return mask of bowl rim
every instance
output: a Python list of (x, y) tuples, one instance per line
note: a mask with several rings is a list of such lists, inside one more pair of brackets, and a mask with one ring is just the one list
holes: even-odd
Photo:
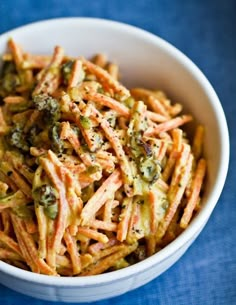
[(197, 236), (200, 231), (205, 225), (215, 206), (220, 196), (224, 186), (228, 170), (229, 160), (229, 134), (225, 115), (221, 104), (217, 95), (212, 86), (200, 69), (183, 53), (170, 43), (156, 35), (135, 26), (120, 22), (101, 18), (81, 17), (65, 17), (61, 18), (53, 18), (30, 23), (13, 29), (0, 35), (0, 41), (25, 30), (31, 31), (35, 28), (43, 26), (49, 26), (54, 23), (67, 24), (90, 24), (107, 27), (112, 30), (118, 30), (127, 32), (161, 48), (171, 56), (176, 58), (195, 79), (207, 95), (210, 103), (215, 112), (216, 119), (219, 123), (219, 129), (221, 142), (220, 153), (220, 161), (218, 173), (215, 182), (214, 190), (209, 195), (208, 201), (197, 216), (193, 220), (188, 228), (184, 231), (173, 241), (157, 253), (146, 259), (133, 265), (120, 270), (114, 271), (108, 273), (83, 277), (57, 277), (34, 273), (30, 271), (26, 271), (8, 264), (4, 262), (0, 261), (0, 271), (13, 277), (36, 284), (45, 285), (49, 285), (59, 287), (70, 287), (81, 286), (79, 287), (99, 286), (118, 281), (132, 276), (133, 275), (149, 269), (155, 264), (159, 264), (170, 257), (178, 250), (191, 240), (193, 236)]

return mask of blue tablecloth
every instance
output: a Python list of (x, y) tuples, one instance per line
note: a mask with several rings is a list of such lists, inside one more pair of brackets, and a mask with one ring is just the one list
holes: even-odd
[[(231, 159), (228, 176), (224, 190), (211, 218), (204, 230), (196, 241), (182, 258), (170, 269), (162, 275), (143, 287), (122, 296), (100, 302), (92, 303), (98, 305), (144, 304), (177, 305), (197, 305), (201, 304), (228, 305), (236, 304), (236, 198), (235, 194), (236, 168), (236, 132), (236, 101), (236, 0), (230, 0), (126, 0), (93, 0), (89, 1), (75, 0), (36, 0), (0, 0), (0, 34), (15, 27), (31, 22), (54, 17), (79, 16), (96, 17), (117, 20), (140, 27), (160, 36), (170, 42), (182, 51), (197, 64), (211, 82), (220, 98), (227, 118), (231, 139)], [(28, 304), (45, 305), (50, 303), (24, 296), (0, 285), (0, 304), (4, 305), (17, 304)]]

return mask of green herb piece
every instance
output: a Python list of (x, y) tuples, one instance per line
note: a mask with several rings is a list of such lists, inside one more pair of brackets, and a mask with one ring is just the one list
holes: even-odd
[(9, 73), (3, 77), (3, 78), (1, 82), (2, 87), (7, 93), (11, 93), (15, 92), (16, 87), (20, 85), (20, 79), (18, 75), (17, 74)]
[(43, 113), (43, 120), (46, 125), (52, 125), (56, 123), (60, 118), (60, 106), (57, 100), (58, 99), (53, 98), (46, 94), (40, 94), (33, 97), (33, 101), (34, 105), (39, 111)]
[(67, 85), (71, 74), (74, 62), (74, 60), (70, 60), (68, 61), (64, 64), (63, 65), (61, 69), (62, 73), (63, 81), (65, 85)]
[(101, 166), (97, 164), (98, 165), (92, 165), (87, 168), (87, 173), (89, 174), (93, 174), (99, 171), (101, 171)]
[(82, 190), (81, 198), (83, 202), (87, 202), (90, 199), (94, 192), (94, 185), (93, 183), (89, 185), (83, 189)]
[(7, 142), (12, 146), (21, 150), (25, 152), (28, 152), (29, 150), (29, 144), (27, 143), (26, 136), (24, 133), (22, 128), (17, 125), (14, 127), (13, 127), (9, 134), (6, 137)]
[(55, 220), (58, 214), (58, 207), (57, 203), (55, 203), (46, 207), (44, 207), (44, 211), (47, 217), (54, 220), (54, 218)]
[(57, 201), (57, 197), (56, 190), (51, 186), (47, 184), (45, 184), (33, 190), (33, 198), (36, 204), (38, 204), (44, 207), (44, 211), (47, 216), (51, 219), (55, 219), (57, 216), (58, 212)]
[(63, 140), (60, 139), (61, 126), (60, 123), (56, 122), (49, 130), (49, 138), (51, 141), (51, 147), (54, 152), (58, 153), (62, 153), (64, 149), (64, 144)]
[(139, 167), (140, 171), (142, 177), (145, 181), (153, 183), (159, 178), (161, 171), (161, 167), (158, 161), (156, 160), (152, 157), (148, 158), (141, 158)]
[(90, 129), (92, 125), (91, 122), (91, 120), (87, 117), (84, 116), (80, 116), (80, 122), (81, 126), (85, 129)]
[(130, 96), (122, 102), (130, 109), (132, 109), (134, 105), (135, 101), (133, 97)]

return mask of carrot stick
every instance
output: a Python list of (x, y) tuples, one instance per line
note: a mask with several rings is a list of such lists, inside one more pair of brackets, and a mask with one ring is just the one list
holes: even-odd
[(99, 274), (105, 271), (109, 268), (113, 266), (118, 260), (125, 257), (131, 253), (137, 248), (138, 244), (137, 243), (133, 243), (135, 244), (128, 246), (124, 249), (116, 252), (100, 260), (94, 265), (90, 266), (81, 273), (81, 276), (94, 275)]
[(12, 250), (20, 256), (22, 256), (22, 255), (19, 245), (10, 237), (4, 232), (2, 231), (0, 231), (0, 241), (2, 242)]
[(56, 224), (55, 233), (52, 244), (52, 247), (57, 254), (60, 250), (60, 246), (63, 235), (67, 224), (68, 204), (66, 197), (66, 193), (63, 182), (62, 182), (60, 178), (59, 178), (54, 165), (51, 161), (45, 158), (41, 158), (40, 161), (41, 164), (48, 176), (53, 183), (58, 192), (59, 196), (59, 200), (58, 215), (56, 220)]
[(105, 68), (107, 62), (107, 58), (106, 58), (105, 54), (104, 54), (101, 53), (97, 54), (93, 57), (92, 62), (96, 65), (102, 67), (100, 68)]
[(30, 54), (26, 53), (28, 54), (24, 54), (24, 60), (22, 63), (21, 68), (24, 69), (42, 69), (47, 67), (51, 61), (51, 56), (43, 55), (36, 55)]
[(42, 259), (38, 258), (38, 255), (34, 241), (31, 235), (27, 233), (27, 232), (24, 227), (23, 221), (21, 220), (16, 216), (12, 214), (11, 216), (13, 221), (15, 232), (17, 231), (20, 234), (17, 236), (21, 236), (20, 238), (23, 242), (25, 246), (29, 256), (30, 256), (32, 261), (35, 262), (36, 265), (42, 273), (50, 275), (56, 275), (55, 271), (50, 268)]
[(107, 85), (113, 89), (116, 92), (122, 95), (123, 96), (128, 97), (130, 94), (128, 90), (117, 81), (110, 76), (109, 73), (100, 67), (87, 60), (83, 58), (82, 57), (82, 61), (87, 70), (88, 70), (93, 74), (94, 74), (99, 81), (103, 84)]
[(81, 60), (77, 59), (76, 59), (73, 65), (72, 74), (71, 72), (71, 77), (69, 79), (68, 84), (68, 88), (76, 87), (75, 86), (79, 84), (78, 83), (82, 81), (84, 74), (84, 72), (82, 68), (82, 64)]
[(88, 249), (88, 252), (92, 254), (93, 255), (97, 255), (95, 254), (99, 251), (115, 245), (118, 244), (119, 244), (119, 242), (116, 238), (112, 237), (112, 239), (111, 237), (107, 243), (97, 242), (93, 244), (90, 245)]
[(192, 148), (194, 156), (197, 161), (201, 156), (203, 148), (204, 131), (204, 127), (201, 125), (199, 125), (196, 129), (193, 141)]
[(95, 193), (89, 200), (84, 207), (81, 213), (81, 224), (84, 225), (88, 224), (94, 217), (96, 213), (115, 192), (119, 189), (122, 184), (122, 182), (120, 178), (120, 172), (117, 168), (103, 183), (100, 187)]
[(181, 219), (180, 223), (180, 227), (184, 229), (188, 226), (188, 222), (189, 223), (192, 216), (193, 211), (198, 202), (198, 198), (206, 171), (206, 163), (205, 159), (200, 159), (197, 165), (196, 171), (194, 175), (194, 178), (192, 184), (192, 188), (191, 186), (192, 191), (189, 198), (185, 208), (184, 213)]
[(11, 249), (0, 248), (0, 259), (3, 260), (21, 261), (23, 260), (22, 256), (13, 251), (9, 250)]
[(158, 242), (162, 237), (163, 237), (179, 205), (184, 192), (190, 176), (192, 165), (193, 160), (193, 156), (191, 153), (188, 158), (186, 166), (184, 167), (184, 171), (180, 174), (179, 181), (179, 183), (177, 180), (177, 185), (172, 186), (169, 191), (168, 193), (169, 201), (169, 206), (166, 214), (163, 220), (159, 224), (156, 236)]
[(119, 205), (119, 201), (115, 200), (113, 200), (109, 199), (105, 204), (104, 209), (103, 221), (106, 222), (111, 222), (112, 218), (113, 214), (112, 216), (112, 211), (115, 207)]
[(153, 136), (157, 135), (162, 132), (168, 131), (171, 129), (176, 128), (192, 120), (192, 116), (188, 115), (183, 115), (178, 117), (177, 117), (165, 122), (159, 124), (155, 127), (149, 127), (144, 134), (146, 136)]
[(78, 229), (78, 233), (83, 235), (87, 237), (98, 241), (103, 243), (107, 243), (109, 239), (108, 238), (105, 234), (98, 232), (95, 230), (90, 229), (86, 227), (80, 227), (79, 225)]
[(35, 213), (37, 218), (39, 233), (39, 247), (38, 252), (39, 250), (39, 256), (44, 259), (46, 256), (47, 249), (46, 249), (47, 231), (47, 219), (42, 206), (39, 205), (35, 207)]
[(95, 219), (93, 220), (89, 223), (89, 226), (95, 229), (99, 229), (109, 231), (115, 231), (113, 232), (117, 231), (117, 223), (113, 222), (108, 222)]
[(73, 274), (79, 274), (81, 271), (81, 262), (79, 252), (76, 244), (76, 240), (70, 234), (68, 229), (66, 229), (64, 235), (64, 239), (69, 253), (71, 258), (73, 271)]
[(112, 79), (118, 80), (119, 74), (119, 70), (118, 65), (111, 63), (109, 63), (107, 67), (107, 70), (109, 74), (114, 78)]
[(125, 185), (125, 189), (127, 196), (131, 196), (133, 191), (132, 188), (133, 179), (130, 167), (127, 156), (126, 156), (122, 146), (115, 132), (106, 119), (104, 119), (102, 115), (91, 105), (90, 105), (95, 118), (101, 125), (101, 127), (104, 131), (106, 137), (111, 144), (115, 152), (120, 163), (123, 179)]
[(8, 96), (4, 98), (3, 101), (7, 104), (17, 104), (25, 102), (26, 100), (24, 97), (20, 96)]
[[(63, 122), (62, 125), (62, 131), (61, 138), (64, 139), (68, 139), (68, 140), (71, 144), (73, 148), (77, 154), (81, 159), (86, 166), (90, 166), (93, 165), (93, 161), (91, 159), (90, 155), (84, 152), (81, 146), (77, 136), (71, 128), (68, 122)], [(71, 111), (74, 113), (76, 113), (76, 109), (75, 109)]]
[(8, 130), (8, 126), (6, 122), (3, 114), (2, 107), (0, 107), (0, 135), (6, 133)]
[[(59, 84), (59, 69), (58, 71), (55, 69), (59, 68), (64, 56), (64, 50), (60, 47), (56, 46), (58, 47), (55, 47), (53, 56), (49, 65), (45, 70), (42, 70), (42, 76), (40, 80), (36, 86), (32, 94), (34, 96), (41, 93), (45, 93), (52, 94), (57, 88)], [(53, 73), (53, 69), (55, 70)]]
[(18, 44), (17, 45), (13, 39), (9, 39), (8, 44), (9, 47), (13, 56), (13, 58), (17, 68), (21, 68), (22, 62), (24, 61), (23, 54), (22, 50)]
[(122, 209), (120, 216), (120, 221), (118, 225), (117, 232), (117, 240), (121, 241), (121, 242), (125, 240), (127, 235), (128, 230), (131, 216), (132, 210), (132, 206), (133, 198), (125, 198), (123, 202)]
[(128, 108), (124, 105), (112, 98), (102, 94), (94, 92), (86, 92), (83, 94), (83, 98), (86, 100), (92, 100), (92, 101), (102, 105), (110, 108), (114, 110), (120, 115), (125, 116), (123, 117), (129, 118), (130, 114), (130, 112)]

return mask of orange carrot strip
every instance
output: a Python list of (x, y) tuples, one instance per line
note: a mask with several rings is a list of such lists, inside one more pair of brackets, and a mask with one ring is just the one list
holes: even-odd
[(24, 127), (24, 131), (26, 134), (35, 123), (40, 115), (40, 112), (38, 110), (34, 110), (30, 116)]
[(117, 230), (117, 240), (121, 241), (121, 242), (125, 240), (127, 235), (128, 230), (131, 216), (132, 210), (132, 206), (133, 198), (125, 198), (122, 205), (122, 209), (119, 219), (120, 217), (120, 219)]
[(181, 152), (182, 142), (182, 130), (178, 129), (174, 129), (172, 132), (173, 140), (173, 147), (167, 162), (163, 172), (162, 175), (162, 179), (166, 182), (169, 178), (171, 175), (172, 171), (173, 171), (176, 160), (179, 156), (180, 150)]
[(126, 156), (118, 137), (111, 126), (107, 120), (103, 118), (99, 111), (98, 111), (91, 105), (90, 104), (93, 114), (95, 115), (95, 119), (101, 124), (101, 127), (104, 131), (106, 137), (111, 144), (115, 152), (120, 163), (120, 165), (122, 172), (123, 180), (125, 185), (124, 185), (127, 196), (131, 196), (132, 194), (132, 187), (133, 179), (130, 166), (128, 160), (127, 156)]
[(66, 229), (64, 235), (64, 239), (69, 253), (71, 258), (73, 271), (73, 274), (79, 274), (81, 271), (81, 261), (79, 253), (77, 246), (76, 241), (70, 234), (68, 229)]
[(156, 113), (160, 114), (168, 118), (170, 117), (168, 112), (166, 108), (153, 91), (142, 88), (132, 88), (130, 91), (132, 96), (137, 100), (143, 100), (148, 106), (152, 110)]
[(135, 241), (144, 237), (144, 232), (142, 224), (141, 205), (137, 203), (138, 199), (136, 199), (135, 201), (134, 199), (132, 206), (132, 210), (130, 220), (129, 227), (126, 240), (129, 242), (127, 243), (132, 243)]
[(1, 213), (2, 224), (3, 226), (3, 230), (6, 235), (10, 235), (11, 226), (9, 225), (11, 224), (9, 211), (6, 209), (4, 210), (2, 210)]
[(97, 255), (95, 254), (99, 251), (115, 245), (118, 244), (119, 244), (119, 242), (116, 238), (112, 237), (112, 239), (111, 237), (107, 243), (97, 242), (93, 244), (90, 245), (88, 249), (88, 252), (92, 254), (93, 255)]
[(47, 218), (44, 212), (44, 207), (39, 205), (35, 207), (35, 212), (37, 219), (39, 234), (39, 240), (38, 244), (39, 248), (38, 247), (39, 255), (42, 258), (46, 258), (47, 254), (46, 239), (47, 241)]
[(152, 110), (156, 113), (158, 113), (163, 116), (167, 118), (168, 120), (169, 116), (169, 115), (166, 109), (165, 108), (158, 99), (151, 95), (149, 95), (147, 101), (148, 99), (148, 104)]
[(129, 118), (130, 114), (130, 112), (128, 108), (124, 105), (112, 98), (102, 94), (95, 92), (87, 92), (85, 91), (83, 95), (83, 98), (86, 100), (90, 100), (99, 104), (101, 104), (114, 110), (119, 114), (127, 118)]
[(65, 182), (67, 182), (68, 186), (72, 188), (76, 193), (79, 196), (81, 193), (80, 185), (79, 185), (78, 181), (74, 180), (72, 175), (71, 173), (63, 164), (54, 153), (50, 150), (48, 150), (48, 154), (49, 158), (53, 163), (58, 171), (59, 169), (62, 176), (62, 180), (65, 179)]
[(26, 100), (24, 97), (20, 96), (8, 96), (4, 98), (3, 101), (7, 104), (17, 104), (25, 102)]
[(4, 248), (0, 248), (0, 259), (3, 260), (9, 260), (16, 261), (14, 260), (19, 261), (17, 260), (21, 261), (23, 260), (22, 256), (13, 251), (12, 251), (9, 249)]
[(24, 54), (24, 60), (22, 63), (21, 68), (24, 69), (41, 69), (45, 68), (50, 64), (51, 60), (51, 56), (43, 55), (36, 55), (30, 54), (26, 53), (28, 54)]
[(133, 244), (129, 246), (127, 246), (123, 249), (112, 254), (100, 260), (95, 264), (93, 264), (90, 268), (90, 266), (81, 273), (81, 276), (94, 275), (99, 274), (105, 271), (111, 267), (120, 259), (125, 257), (131, 253), (137, 248), (138, 244), (136, 243)]
[(188, 225), (192, 216), (193, 211), (195, 207), (198, 202), (198, 198), (206, 171), (206, 163), (205, 159), (200, 159), (197, 165), (196, 172), (195, 170), (194, 178), (192, 184), (192, 188), (191, 186), (192, 191), (185, 208), (184, 213), (181, 219), (180, 223), (180, 227), (185, 229)]
[(118, 80), (119, 76), (119, 70), (118, 65), (111, 63), (109, 63), (107, 67), (107, 70), (109, 74), (114, 78), (112, 79)]
[(52, 243), (52, 247), (57, 254), (60, 250), (60, 246), (63, 235), (67, 224), (68, 204), (66, 197), (66, 191), (63, 183), (59, 177), (56, 171), (55, 165), (49, 160), (45, 158), (40, 158), (40, 162), (45, 171), (57, 190), (59, 195), (59, 200), (58, 215), (56, 220), (56, 224), (55, 233)]
[(190, 154), (183, 172), (181, 174), (179, 178), (179, 182), (175, 186), (170, 189), (168, 193), (169, 201), (169, 206), (166, 214), (164, 218), (159, 224), (156, 236), (157, 240), (160, 240), (164, 235), (176, 211), (179, 205), (189, 179), (191, 171), (193, 159), (193, 155), (191, 154)]
[(32, 184), (34, 176), (34, 174), (30, 168), (30, 167), (23, 163), (21, 157), (18, 157), (13, 153), (9, 151), (6, 151), (4, 155), (4, 160), (5, 160), (11, 163), (11, 164), (30, 184)]
[(68, 82), (68, 88), (76, 87), (75, 86), (79, 84), (78, 83), (82, 81), (84, 74), (84, 72), (82, 68), (82, 64), (81, 60), (77, 59), (76, 59), (73, 65), (73, 69), (72, 70), (71, 75)]
[(148, 111), (146, 113), (147, 118), (148, 118), (153, 121), (156, 122), (160, 123), (165, 122), (169, 119), (164, 116), (160, 114), (154, 112)]
[(17, 45), (13, 39), (9, 39), (8, 44), (9, 47), (13, 56), (14, 61), (17, 67), (17, 68), (21, 68), (22, 62), (24, 61), (23, 54), (22, 50), (18, 44)]
[(165, 157), (168, 146), (168, 143), (165, 141), (161, 141), (160, 143), (159, 150), (157, 156), (156, 156), (158, 161), (161, 162), (163, 159)]
[(122, 95), (127, 97), (130, 95), (129, 91), (116, 80), (111, 77), (107, 71), (87, 60), (83, 58), (81, 59), (84, 65), (91, 73), (95, 75), (98, 80), (103, 84), (107, 85), (111, 88), (116, 92)]
[[(54, 220), (47, 218), (46, 221), (47, 228), (46, 247), (46, 261), (49, 266), (54, 270), (56, 269), (56, 252), (53, 245), (56, 228), (56, 223)], [(60, 244), (60, 249), (59, 253), (61, 252), (61, 248), (62, 244)]]
[(20, 233), (22, 237), (22, 239), (25, 244), (29, 254), (34, 262), (38, 265), (39, 268), (42, 273), (50, 275), (56, 275), (55, 271), (50, 268), (44, 261), (38, 257), (37, 249), (36, 248), (35, 243), (32, 236), (25, 230), (23, 221), (16, 217), (15, 220), (19, 229), (21, 230)]
[(90, 108), (88, 107), (86, 107), (85, 111), (80, 112), (78, 108), (73, 108), (72, 113), (73, 111), (74, 117), (75, 123), (76, 123), (82, 133), (83, 136), (90, 150), (91, 151), (93, 152), (97, 150), (100, 146), (99, 140), (98, 142), (96, 139), (97, 134), (93, 129), (93, 128), (89, 126), (90, 127), (84, 128), (82, 123), (81, 125), (81, 119), (82, 117), (89, 118), (90, 116)]
[(180, 152), (182, 144), (183, 131), (180, 129), (177, 128), (172, 130), (173, 144), (173, 149), (171, 150), (178, 152)]
[[(27, 248), (23, 240), (23, 239), (17, 230), (18, 229), (14, 229), (17, 240), (23, 257), (24, 257), (26, 263), (30, 268), (33, 271), (31, 272), (40, 273), (40, 269), (38, 265), (36, 263), (32, 258), (29, 253)], [(14, 224), (13, 225), (14, 227)]]
[(109, 231), (115, 231), (113, 232), (117, 231), (117, 223), (113, 222), (108, 222), (95, 219), (93, 220), (89, 223), (89, 226), (95, 229), (99, 229)]
[(32, 218), (31, 218), (27, 219), (27, 222), (25, 219), (24, 221), (26, 229), (26, 231), (30, 234), (34, 234), (38, 232), (38, 227)]
[(109, 239), (108, 238), (105, 234), (98, 232), (95, 230), (90, 229), (86, 227), (83, 227), (79, 226), (78, 229), (78, 233), (84, 235), (89, 238), (96, 240), (103, 243), (107, 243)]
[(25, 231), (23, 220), (20, 220), (17, 216), (11, 215), (13, 222), (16, 235), (18, 233), (19, 233), (20, 238), (24, 244), (28, 253), (31, 258), (31, 259), (36, 265), (42, 273), (50, 275), (56, 275), (55, 271), (50, 268), (42, 259), (38, 258), (38, 254), (36, 248), (35, 243), (31, 235), (27, 233), (26, 229)]
[(81, 213), (81, 221), (82, 225), (85, 225), (93, 219), (96, 213), (105, 203), (120, 187), (122, 184), (122, 182), (120, 178), (120, 172), (117, 168), (103, 183), (95, 193), (89, 200), (84, 207)]
[(190, 115), (184, 115), (177, 117), (165, 122), (159, 124), (155, 127), (150, 127), (145, 131), (144, 135), (147, 136), (153, 136), (157, 135), (162, 132), (168, 131), (171, 129), (176, 128), (192, 120), (192, 116)]
[(146, 247), (147, 255), (148, 257), (152, 255), (156, 252), (156, 240), (155, 235), (151, 233), (148, 237), (145, 238), (146, 242)]
[[(40, 80), (36, 86), (32, 94), (33, 96), (41, 93), (45, 93), (52, 94), (57, 88), (59, 84), (59, 70), (57, 70), (59, 67), (64, 57), (64, 50), (60, 47), (56, 46), (58, 47), (55, 47), (53, 56), (51, 61), (48, 67), (44, 70), (42, 70), (42, 76)], [(55, 71), (52, 70), (54, 69)]]
[[(73, 148), (77, 154), (81, 159), (86, 166), (90, 166), (93, 165), (93, 161), (91, 159), (90, 155), (84, 152), (81, 146), (78, 138), (74, 132), (71, 128), (69, 122), (63, 122), (62, 125), (62, 129), (61, 138), (64, 139), (68, 139), (68, 140), (71, 144)], [(74, 113), (73, 109), (72, 112)]]
[(177, 160), (174, 170), (171, 180), (170, 187), (174, 187), (172, 186), (177, 184), (177, 182), (178, 178), (181, 173), (182, 168), (185, 166), (189, 157), (190, 150), (190, 146), (187, 144), (182, 144), (182, 146), (180, 154), (178, 159)]
[(11, 181), (12, 179), (13, 181), (18, 187), (28, 198), (32, 198), (32, 193), (31, 188), (26, 181), (22, 178), (20, 174), (19, 174), (13, 169), (12, 168), (12, 173), (10, 177)]
[(124, 250), (127, 246), (127, 245), (120, 243), (119, 244), (112, 246), (106, 248), (99, 251), (95, 253), (94, 258), (94, 260), (95, 262), (101, 259), (102, 258), (112, 254), (119, 251)]
[(105, 203), (104, 210), (103, 221), (108, 222), (112, 221), (111, 220), (113, 215), (112, 214), (112, 209), (113, 209), (117, 206), (119, 205), (119, 201), (115, 200), (109, 200)]
[(20, 256), (22, 256), (22, 255), (19, 245), (10, 237), (3, 231), (0, 231), (0, 241), (2, 242), (12, 250)]
[(97, 54), (93, 57), (92, 62), (96, 65), (102, 67), (100, 68), (104, 68), (105, 67), (107, 62), (107, 58), (106, 58), (105, 54), (100, 53), (98, 54)]
[(201, 157), (203, 147), (204, 131), (204, 127), (201, 125), (199, 125), (196, 129), (193, 141), (192, 147), (193, 153), (195, 157), (196, 161), (197, 160)]
[(0, 107), (0, 135), (6, 133), (8, 130), (8, 126), (4, 118), (3, 112), (2, 111), (2, 107)]

